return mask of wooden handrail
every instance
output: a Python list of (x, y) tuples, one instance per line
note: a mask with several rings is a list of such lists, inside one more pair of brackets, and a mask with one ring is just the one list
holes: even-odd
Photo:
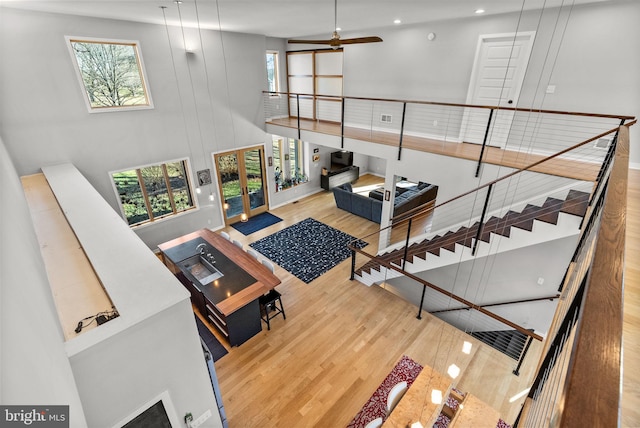
[[(527, 336), (531, 337), (542, 342), (542, 337), (502, 317), (484, 309), (484, 308), (453, 293), (437, 286), (417, 276), (405, 271), (401, 268), (395, 266), (388, 262), (381, 259), (376, 259), (376, 261), (387, 268), (401, 273), (405, 276), (419, 283), (453, 299), (479, 312), (505, 324)], [(348, 245), (351, 250), (362, 254), (371, 259), (376, 257), (356, 247), (349, 243)]]
[[(560, 297), (559, 293), (558, 295), (544, 297), (525, 299), (494, 303), (479, 305), (484, 308), (496, 306), (501, 306), (513, 304), (524, 303), (528, 303), (532, 302), (549, 300), (551, 301), (556, 299)], [(440, 310), (434, 311), (430, 311), (431, 314), (463, 310), (468, 310), (472, 308), (466, 307), (459, 307), (457, 308), (451, 308)]]
[[(620, 393), (622, 336), (623, 284), (629, 151), (629, 126), (620, 126), (617, 149), (610, 177), (597, 240), (576, 335), (564, 390), (558, 407), (563, 410), (559, 427), (588, 426), (618, 426)], [(597, 389), (593, 387), (594, 374), (600, 380)]]
[(263, 91), (264, 94), (273, 94), (290, 96), (295, 95), (306, 97), (311, 97), (334, 98), (342, 100), (348, 99), (366, 101), (392, 102), (442, 106), (449, 107), (463, 107), (486, 109), (493, 109), (518, 112), (516, 111), (535, 113), (580, 116), (627, 120), (632, 120), (636, 117), (625, 115), (607, 114), (580, 112), (564, 111), (537, 109), (510, 107), (506, 107), (491, 105), (482, 105), (428, 101), (397, 99), (362, 97), (330, 95), (309, 94), (305, 93), (277, 92)]

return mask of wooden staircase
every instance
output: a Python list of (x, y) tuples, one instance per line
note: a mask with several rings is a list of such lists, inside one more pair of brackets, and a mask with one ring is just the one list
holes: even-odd
[[(511, 210), (501, 217), (492, 216), (484, 223), (478, 241), (489, 243), (492, 234), (509, 238), (513, 227), (528, 231), (533, 230), (535, 220), (551, 224), (557, 224), (560, 213), (583, 217), (587, 210), (589, 199), (589, 193), (571, 189), (564, 200), (548, 197), (541, 206), (531, 204), (527, 204), (521, 212)], [(476, 222), (470, 227), (461, 227), (455, 231), (449, 231), (441, 235), (410, 244), (407, 253), (407, 263), (413, 263), (415, 258), (425, 260), (431, 256), (440, 256), (442, 248), (451, 252), (456, 252), (456, 245), (461, 245), (470, 249), (474, 247), (480, 223)], [(401, 266), (404, 256), (405, 247), (378, 256), (382, 261)], [(356, 271), (356, 276), (362, 277), (364, 273), (370, 274), (375, 270), (380, 272), (382, 266), (376, 259), (371, 259)]]

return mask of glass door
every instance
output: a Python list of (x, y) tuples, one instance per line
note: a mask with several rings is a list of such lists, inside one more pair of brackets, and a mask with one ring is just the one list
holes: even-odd
[(231, 224), (241, 220), (244, 213), (247, 218), (266, 211), (268, 207), (266, 189), (265, 176), (264, 151), (262, 147), (254, 147), (215, 155), (215, 161), (220, 187), (220, 193), (224, 202), (225, 224)]

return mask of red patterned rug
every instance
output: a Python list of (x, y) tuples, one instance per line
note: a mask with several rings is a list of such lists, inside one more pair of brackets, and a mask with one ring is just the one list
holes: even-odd
[(406, 381), (409, 387), (410, 387), (422, 369), (424, 367), (405, 355), (399, 361), (393, 369), (346, 428), (360, 428), (364, 427), (371, 421), (379, 417), (386, 418), (386, 403), (388, 394), (394, 385), (402, 381)]

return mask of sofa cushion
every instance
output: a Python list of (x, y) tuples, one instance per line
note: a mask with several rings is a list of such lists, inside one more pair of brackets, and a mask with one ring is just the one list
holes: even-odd
[(349, 211), (352, 209), (351, 198), (353, 194), (352, 192), (345, 190), (340, 186), (332, 189), (337, 207), (344, 210)]
[(351, 211), (352, 213), (371, 220), (371, 215), (372, 211), (371, 206), (374, 200), (365, 196), (357, 194), (352, 193), (351, 206)]

